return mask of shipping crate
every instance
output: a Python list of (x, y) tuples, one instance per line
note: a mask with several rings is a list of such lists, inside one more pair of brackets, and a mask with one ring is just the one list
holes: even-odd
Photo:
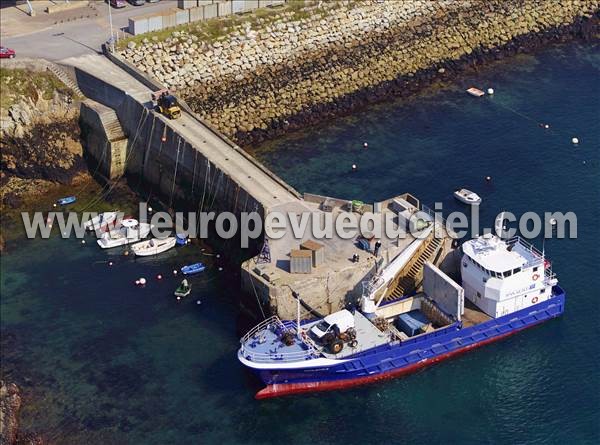
[(325, 262), (324, 251), (324, 245), (314, 241), (308, 240), (301, 244), (300, 247), (301, 250), (309, 250), (312, 254), (312, 266), (316, 268), (323, 264)]
[(290, 273), (297, 273), (310, 274), (312, 271), (312, 252), (308, 250), (292, 250), (290, 254)]

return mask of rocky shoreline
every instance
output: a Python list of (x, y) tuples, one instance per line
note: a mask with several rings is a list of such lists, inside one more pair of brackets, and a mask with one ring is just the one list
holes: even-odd
[(19, 427), (19, 417), (22, 405), (22, 398), (20, 389), (16, 384), (0, 381), (0, 445), (42, 445), (47, 442), (40, 435), (22, 432)]
[[(0, 233), (0, 251), (3, 251), (8, 232), (13, 233), (12, 227), (13, 221), (20, 211), (30, 210), (30, 206), (40, 199), (45, 199), (49, 193), (62, 186), (71, 186), (83, 176), (89, 176), (80, 139), (78, 96), (47, 70), (47, 63), (43, 61), (31, 61), (24, 65), (8, 69), (2, 66), (2, 77), (3, 95), (0, 110), (0, 202), (2, 209), (2, 233)], [(3, 93), (9, 84), (11, 89)]]
[(384, 100), (392, 95), (401, 96), (412, 94), (437, 81), (450, 79), (462, 70), (518, 53), (529, 51), (551, 42), (559, 42), (581, 37), (592, 38), (597, 36), (600, 1), (596, 0), (570, 1), (495, 0), (486, 2), (374, 2), (370, 1), (326, 3), (296, 11), (282, 12), (273, 19), (235, 28), (228, 35), (213, 42), (204, 42), (192, 33), (177, 32), (162, 42), (150, 39), (140, 46), (131, 43), (121, 55), (167, 86), (180, 92), (195, 112), (237, 143), (247, 146), (337, 115), (346, 114), (368, 103)]

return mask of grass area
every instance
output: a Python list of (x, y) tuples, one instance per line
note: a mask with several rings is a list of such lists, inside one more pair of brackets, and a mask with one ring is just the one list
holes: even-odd
[[(248, 23), (255, 29), (265, 27), (279, 19), (284, 12), (293, 14), (287, 20), (294, 21), (305, 19), (319, 13), (315, 8), (307, 9), (303, 0), (290, 0), (284, 5), (273, 8), (259, 8), (251, 12), (243, 14), (235, 14), (224, 17), (210, 19), (205, 21), (185, 24), (162, 30), (138, 35), (119, 41), (117, 49), (124, 50), (129, 42), (134, 42), (139, 45), (146, 39), (158, 41), (164, 41), (176, 31), (184, 31), (189, 34), (197, 36), (199, 40), (210, 43), (224, 37), (238, 29), (244, 28)], [(342, 5), (340, 4), (334, 6), (328, 5), (330, 10)]]
[(35, 72), (24, 69), (14, 69), (0, 68), (0, 108), (7, 109), (23, 97), (28, 97), (37, 100), (41, 94), (44, 99), (51, 99), (55, 90), (65, 94), (70, 94), (75, 97), (72, 91), (50, 72)]

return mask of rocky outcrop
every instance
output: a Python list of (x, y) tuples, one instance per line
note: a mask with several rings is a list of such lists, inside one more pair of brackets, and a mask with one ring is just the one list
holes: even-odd
[(42, 92), (34, 90), (29, 97), (25, 97), (13, 104), (6, 110), (0, 111), (1, 115), (0, 124), (0, 135), (20, 138), (24, 137), (29, 130), (38, 124), (47, 124), (59, 121), (66, 121), (78, 117), (78, 106), (73, 105), (73, 99), (71, 95), (62, 93), (58, 91), (54, 91), (51, 99), (44, 99)]
[(405, 94), (436, 78), (449, 76), (464, 65), (501, 57), (506, 53), (519, 52), (548, 40), (560, 40), (576, 34), (593, 34), (599, 6), (599, 0), (508, 0), (427, 2), (407, 1), (318, 2), (320, 6), (280, 13), (274, 20), (258, 21), (254, 28), (249, 25), (239, 26), (225, 38), (209, 43), (202, 42), (194, 35), (178, 31), (162, 42), (155, 38), (138, 45), (131, 43), (121, 55), (167, 86), (178, 90), (197, 113), (225, 134), (243, 144), (266, 138), (286, 129), (298, 127), (327, 115), (344, 113), (361, 104), (395, 94)]
[(26, 179), (42, 179), (64, 184), (68, 184), (76, 174), (86, 168), (82, 156), (82, 147), (79, 140), (79, 126), (76, 118), (57, 122), (38, 124), (32, 128), (23, 137), (11, 136), (5, 136), (0, 143), (1, 155), (0, 164), (2, 172), (2, 178), (0, 183), (5, 181), (5, 178), (13, 176)]
[(18, 208), (22, 203), (23, 195), (42, 194), (50, 183), (70, 184), (73, 178), (85, 169), (80, 140), (80, 131), (78, 123), (79, 107), (75, 102), (73, 92), (58, 80), (53, 80), (61, 89), (55, 89), (52, 84), (45, 84), (45, 90), (40, 87), (42, 83), (36, 77), (41, 70), (43, 76), (49, 75), (44, 67), (34, 66), (31, 70), (27, 68), (25, 72), (5, 70), (2, 76), (13, 77), (21, 82), (28, 82), (21, 89), (28, 93), (14, 99), (9, 107), (0, 109), (1, 124), (0, 131), (0, 192), (2, 205), (11, 208)]
[(44, 445), (46, 442), (43, 437), (37, 434), (22, 432), (19, 428), (19, 418), (22, 402), (20, 391), (17, 385), (13, 383), (6, 383), (0, 380), (0, 445)]
[(0, 445), (11, 445), (16, 443), (18, 430), (18, 421), (21, 404), (21, 399), (19, 389), (14, 383), (7, 384), (3, 381), (0, 381)]

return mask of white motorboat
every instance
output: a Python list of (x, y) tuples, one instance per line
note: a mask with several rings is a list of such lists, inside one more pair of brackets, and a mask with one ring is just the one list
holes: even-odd
[(173, 237), (168, 237), (163, 239), (157, 238), (153, 238), (149, 240), (139, 242), (131, 246), (131, 249), (136, 256), (150, 256), (159, 254), (164, 252), (172, 248), (176, 245), (177, 238)]
[(458, 200), (466, 204), (473, 205), (479, 205), (482, 201), (481, 197), (475, 193), (467, 189), (462, 189), (454, 191), (454, 197)]
[(101, 248), (106, 249), (121, 246), (140, 241), (147, 236), (150, 232), (152, 225), (147, 223), (141, 223), (134, 219), (123, 219), (119, 228), (103, 233), (97, 241), (98, 244)]
[(118, 212), (114, 211), (109, 212), (105, 212), (101, 213), (94, 217), (84, 223), (84, 228), (89, 231), (94, 230), (103, 230), (108, 227), (115, 222), (118, 216)]

